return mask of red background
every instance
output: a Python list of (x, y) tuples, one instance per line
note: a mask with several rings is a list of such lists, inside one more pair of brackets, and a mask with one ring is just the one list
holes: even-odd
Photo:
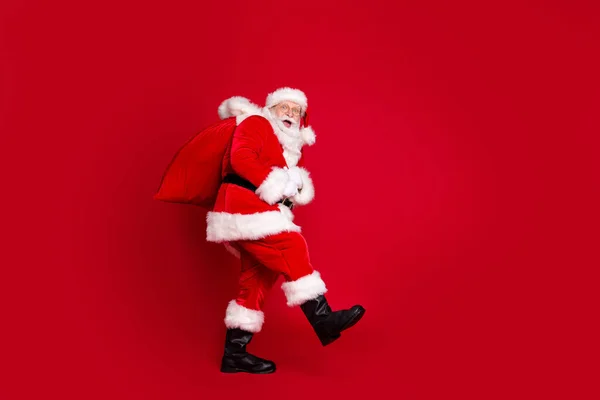
[[(478, 1), (371, 1), (356, 5), (319, 2), (170, 1), (160, 4), (145, 1), (19, 1), (4, 1), (0, 10), (2, 173), (2, 303), (3, 324), (1, 398), (127, 398), (152, 399), (243, 398), (280, 399), (379, 396), (413, 399), (597, 398), (597, 283), (591, 272), (598, 267), (598, 203), (597, 144), (599, 107), (598, 8), (593, 1), (504, 1), (492, 5)], [(288, 309), (278, 285), (268, 298), (265, 327), (250, 346), (253, 352), (278, 362), (278, 373), (269, 376), (221, 375), (218, 370), (225, 329), (223, 321), (226, 304), (235, 294), (237, 263), (222, 247), (205, 243), (204, 210), (153, 201), (152, 196), (172, 155), (192, 134), (217, 120), (217, 107), (227, 96), (242, 95), (261, 105), (270, 90), (289, 85), (307, 92), (318, 142), (305, 153), (316, 184), (316, 201), (297, 211), (296, 220), (303, 226), (314, 264), (328, 284), (330, 301), (336, 309), (360, 302), (368, 309), (364, 319), (332, 346), (321, 348), (299, 309)]]

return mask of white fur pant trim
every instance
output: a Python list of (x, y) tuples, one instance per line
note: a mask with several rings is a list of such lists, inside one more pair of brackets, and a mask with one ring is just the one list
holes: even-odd
[(291, 307), (297, 305), (303, 304), (305, 302), (316, 298), (320, 295), (325, 294), (327, 290), (325, 283), (321, 278), (319, 272), (313, 270), (313, 273), (305, 276), (294, 281), (285, 282), (281, 285), (287, 299), (287, 305)]
[(226, 310), (225, 324), (227, 328), (238, 328), (248, 332), (260, 332), (261, 329), (264, 322), (264, 314), (262, 311), (252, 310), (237, 304), (236, 300), (231, 300)]

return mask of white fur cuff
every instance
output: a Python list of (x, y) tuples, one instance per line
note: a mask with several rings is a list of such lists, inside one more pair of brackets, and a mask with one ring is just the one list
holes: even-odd
[(282, 289), (284, 292), (287, 299), (287, 305), (291, 307), (297, 305), (303, 304), (305, 302), (316, 298), (320, 295), (325, 294), (327, 290), (325, 283), (321, 278), (319, 272), (315, 271), (311, 274), (305, 276), (294, 281), (286, 282), (282, 283)]
[(264, 314), (262, 311), (252, 310), (239, 305), (235, 300), (231, 300), (229, 303), (226, 311), (225, 324), (227, 328), (238, 328), (248, 332), (256, 333), (261, 331), (264, 320)]
[(313, 182), (308, 171), (301, 167), (294, 167), (298, 170), (302, 180), (302, 188), (300, 192), (296, 195), (293, 198), (294, 203), (300, 205), (305, 205), (311, 202), (314, 198), (315, 193), (314, 188)]
[(273, 169), (257, 189), (255, 193), (263, 200), (269, 204), (272, 205), (281, 199), (285, 190), (286, 185), (289, 179), (287, 172), (283, 168), (273, 167)]

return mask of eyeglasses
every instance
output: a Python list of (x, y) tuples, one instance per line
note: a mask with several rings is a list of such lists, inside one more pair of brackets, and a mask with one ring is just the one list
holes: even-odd
[[(286, 113), (291, 109), (289, 108), (291, 107), (284, 103), (280, 104), (275, 107), (278, 108), (284, 113)], [(300, 115), (302, 111), (301, 107), (292, 107), (291, 110), (293, 116), (298, 116)]]

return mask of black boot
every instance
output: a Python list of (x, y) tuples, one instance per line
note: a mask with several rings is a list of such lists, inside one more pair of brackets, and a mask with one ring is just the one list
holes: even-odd
[(333, 312), (327, 302), (326, 298), (322, 294), (315, 299), (307, 301), (300, 306), (314, 330), (323, 346), (330, 344), (341, 336), (341, 332), (353, 326), (361, 319), (366, 310), (360, 305), (356, 305), (348, 310), (337, 311)]
[(236, 328), (227, 330), (224, 354), (222, 359), (221, 372), (231, 373), (242, 372), (257, 374), (265, 374), (275, 372), (276, 367), (274, 362), (257, 357), (247, 352), (246, 347), (250, 342), (253, 336), (253, 333)]

